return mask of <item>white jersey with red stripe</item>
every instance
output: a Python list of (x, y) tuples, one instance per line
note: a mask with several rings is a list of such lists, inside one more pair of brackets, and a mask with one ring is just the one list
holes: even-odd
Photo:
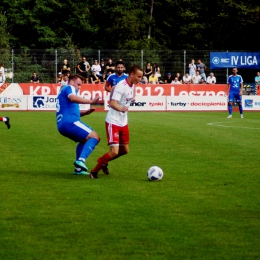
[[(134, 95), (134, 85), (130, 86), (127, 81), (127, 79), (123, 79), (125, 80), (120, 81), (111, 92), (110, 99), (111, 100), (116, 100), (121, 108), (125, 106), (129, 107)], [(114, 109), (110, 107), (108, 113), (107, 112), (106, 122), (112, 124), (114, 124), (120, 126), (124, 126), (128, 124), (128, 117), (127, 112), (121, 112)]]

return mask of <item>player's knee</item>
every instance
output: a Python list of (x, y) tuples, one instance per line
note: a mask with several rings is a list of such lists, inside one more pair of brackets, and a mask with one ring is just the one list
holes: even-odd
[(98, 140), (98, 143), (100, 141), (100, 137), (99, 136), (96, 132), (93, 131), (87, 136), (87, 140), (91, 138), (94, 138)]

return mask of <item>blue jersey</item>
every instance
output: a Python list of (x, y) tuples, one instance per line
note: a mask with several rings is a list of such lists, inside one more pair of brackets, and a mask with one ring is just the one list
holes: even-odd
[(80, 113), (79, 104), (70, 101), (69, 96), (70, 94), (74, 94), (77, 95), (78, 91), (72, 86), (64, 86), (61, 90), (59, 94), (58, 94), (56, 106), (57, 109), (56, 114), (56, 119), (58, 128), (59, 128), (65, 123), (72, 123), (80, 120)]
[(111, 86), (112, 87), (116, 85), (118, 85), (116, 84), (122, 80), (126, 79), (129, 76), (125, 73), (124, 73), (120, 76), (119, 76), (115, 73), (114, 73), (110, 75), (109, 76), (107, 79), (107, 81)]
[(241, 85), (242, 82), (243, 84), (243, 80), (241, 76), (239, 75), (233, 76), (235, 75), (230, 75), (228, 79), (228, 82), (226, 83), (230, 84), (230, 92), (237, 93), (237, 95), (240, 91)]

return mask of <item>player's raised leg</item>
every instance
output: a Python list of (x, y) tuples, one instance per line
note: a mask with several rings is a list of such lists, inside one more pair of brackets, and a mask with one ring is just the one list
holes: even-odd
[(88, 168), (86, 165), (86, 160), (90, 155), (93, 151), (98, 143), (99, 143), (100, 139), (97, 133), (90, 128), (90, 127), (85, 124), (81, 122), (78, 122), (77, 125), (80, 129), (77, 134), (81, 136), (86, 136), (85, 140), (80, 141), (76, 149), (76, 161), (74, 162), (75, 168), (74, 174), (78, 175), (81, 174), (88, 174)]
[(0, 121), (4, 122), (6, 125), (9, 130), (11, 126), (10, 123), (10, 118), (8, 117), (0, 117)]

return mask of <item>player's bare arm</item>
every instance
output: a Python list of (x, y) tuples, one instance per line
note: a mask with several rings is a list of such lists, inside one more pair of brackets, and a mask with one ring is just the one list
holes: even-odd
[(74, 94), (70, 94), (68, 98), (70, 99), (70, 101), (75, 103), (82, 104), (92, 104), (97, 102), (100, 98), (99, 96), (95, 96), (95, 98), (91, 99), (93, 100), (83, 98), (78, 96)]
[(240, 87), (240, 91), (239, 95), (242, 96), (243, 92), (243, 82), (241, 82)]
[(127, 106), (121, 107), (118, 103), (118, 101), (113, 99), (113, 100), (110, 101), (109, 106), (115, 110), (119, 111), (120, 112), (124, 112), (128, 111), (128, 107)]
[(111, 92), (112, 87), (111, 86), (109, 82), (107, 80), (105, 84), (105, 89), (107, 92)]
[(91, 108), (85, 111), (80, 111), (80, 117), (87, 115), (89, 115), (95, 111), (95, 109), (93, 108)]

